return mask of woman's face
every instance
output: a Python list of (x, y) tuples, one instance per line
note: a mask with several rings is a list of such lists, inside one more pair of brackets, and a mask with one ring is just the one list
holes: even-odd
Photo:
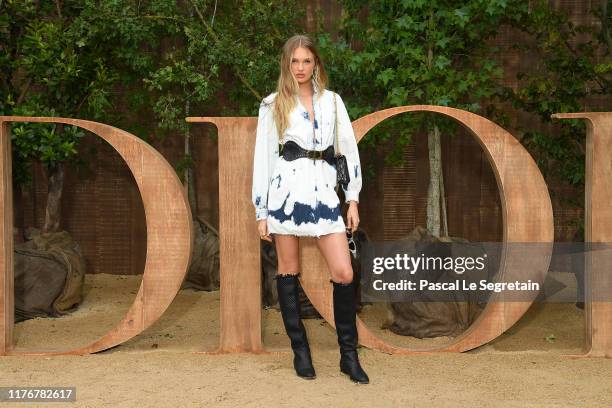
[(291, 60), (291, 72), (296, 78), (299, 84), (305, 83), (311, 79), (314, 70), (315, 64), (315, 60), (314, 56), (312, 52), (306, 48), (299, 47), (294, 50)]

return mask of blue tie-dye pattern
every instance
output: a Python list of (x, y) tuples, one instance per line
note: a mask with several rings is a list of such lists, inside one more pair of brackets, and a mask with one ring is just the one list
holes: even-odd
[(287, 215), (284, 210), (286, 206), (287, 201), (291, 193), (288, 193), (282, 205), (279, 209), (269, 211), (268, 215), (276, 219), (282, 223), (286, 221), (293, 221), (295, 225), (299, 225), (303, 223), (311, 223), (315, 222), (314, 218), (314, 214), (311, 207), (307, 205), (297, 202), (294, 203), (294, 209), (292, 213)]
[(297, 226), (298, 226), (304, 223), (317, 223), (322, 218), (333, 222), (337, 221), (340, 216), (340, 209), (339, 205), (334, 208), (332, 208), (324, 204), (317, 200), (316, 205), (314, 209), (309, 205), (295, 201), (294, 204), (294, 211), (290, 214), (285, 214), (285, 209), (290, 193), (288, 193), (282, 205), (279, 209), (269, 211), (268, 216), (273, 217), (282, 223), (286, 221), (292, 221)]
[(292, 215), (293, 220), (295, 224), (299, 226), (300, 224), (307, 223), (317, 223), (314, 210), (311, 206), (296, 201), (294, 204), (294, 209)]
[(328, 220), (332, 222), (336, 221), (340, 216), (340, 207), (338, 206), (332, 208), (324, 204), (317, 200), (316, 208), (316, 212), (318, 216), (317, 221), (321, 218)]
[(261, 201), (261, 196), (257, 196), (256, 199), (256, 203), (255, 201), (256, 206), (260, 206), (259, 205)]
[(288, 193), (282, 205), (279, 209), (275, 210), (269, 210), (268, 212), (268, 216), (273, 217), (282, 223), (283, 222), (292, 220), (291, 219), (291, 213), (290, 215), (286, 215), (284, 211), (287, 201), (290, 195), (290, 193)]
[[(309, 113), (307, 111), (303, 111), (305, 112), (302, 112), (302, 117), (306, 120), (310, 121), (309, 117)], [(314, 128), (317, 129), (318, 129), (318, 122), (315, 116), (314, 123)]]
[(280, 188), (281, 179), (281, 175), (280, 174), (272, 180), (272, 182), (277, 179), (278, 179), (277, 186), (276, 188)]
[(355, 165), (354, 168), (355, 177), (356, 179), (359, 175), (359, 165)]

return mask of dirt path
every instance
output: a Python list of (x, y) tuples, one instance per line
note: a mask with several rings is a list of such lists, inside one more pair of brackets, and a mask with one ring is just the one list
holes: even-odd
[[(269, 350), (286, 350), (263, 355), (204, 355), (191, 352), (215, 348), (218, 340), (219, 294), (185, 290), (180, 292), (168, 311), (155, 325), (134, 339), (107, 352), (85, 356), (29, 357), (0, 357), (0, 386), (77, 386), (77, 404), (51, 404), (77, 407), (192, 407), (215, 406), (226, 407), (324, 406), (328, 407), (455, 406), (575, 406), (612, 407), (612, 361), (601, 359), (570, 359), (563, 355), (582, 352), (584, 315), (571, 304), (535, 305), (520, 322), (494, 342), (468, 353), (406, 356), (393, 356), (360, 348), (360, 358), (371, 379), (370, 385), (355, 385), (339, 373), (337, 342), (333, 329), (322, 320), (305, 320), (317, 373), (317, 380), (307, 382), (295, 376), (288, 342), (278, 310), (264, 310), (264, 343)], [(17, 324), (15, 330), (17, 349), (66, 349), (92, 342), (115, 325), (131, 304), (140, 283), (141, 276), (87, 275), (85, 301), (78, 311), (59, 319), (34, 319)], [(376, 328), (383, 322), (385, 311), (377, 306), (366, 306), (361, 316), (379, 334), (395, 344), (421, 344), (425, 342), (443, 342), (447, 339), (421, 340), (401, 337)], [(27, 405), (2, 403), (0, 407), (23, 407)]]

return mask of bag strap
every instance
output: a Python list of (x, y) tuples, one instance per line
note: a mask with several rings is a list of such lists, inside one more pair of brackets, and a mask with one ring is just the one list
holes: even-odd
[(339, 156), (340, 155), (338, 139), (338, 114), (337, 109), (336, 94), (334, 91), (334, 96), (335, 116), (335, 135), (334, 148), (335, 156)]

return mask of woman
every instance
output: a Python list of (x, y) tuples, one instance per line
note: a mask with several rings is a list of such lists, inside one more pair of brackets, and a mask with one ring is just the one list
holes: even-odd
[(355, 382), (367, 384), (369, 380), (359, 362), (357, 352), (358, 339), (356, 325), (355, 293), (345, 225), (341, 214), (339, 198), (335, 191), (336, 181), (336, 170), (333, 164), (336, 119), (338, 124), (337, 134), (340, 153), (346, 156), (351, 179), (348, 185), (342, 187), (349, 207), (347, 214), (348, 231), (355, 231), (359, 223), (358, 198), (362, 183), (358, 150), (350, 119), (340, 96), (325, 89), (327, 78), (321, 59), (311, 39), (303, 35), (296, 35), (289, 39), (283, 47), (277, 91), (265, 97), (260, 105), (254, 157), (252, 199), (255, 207), (260, 237), (275, 244), (278, 261), (276, 281), (282, 318), (294, 352), (294, 367), (298, 376), (307, 379), (314, 379), (315, 375), (304, 325), (301, 321), (298, 294), (299, 257), (299, 236), (317, 236), (317, 244), (328, 265), (332, 279), (335, 322), (340, 350), (340, 369)]

